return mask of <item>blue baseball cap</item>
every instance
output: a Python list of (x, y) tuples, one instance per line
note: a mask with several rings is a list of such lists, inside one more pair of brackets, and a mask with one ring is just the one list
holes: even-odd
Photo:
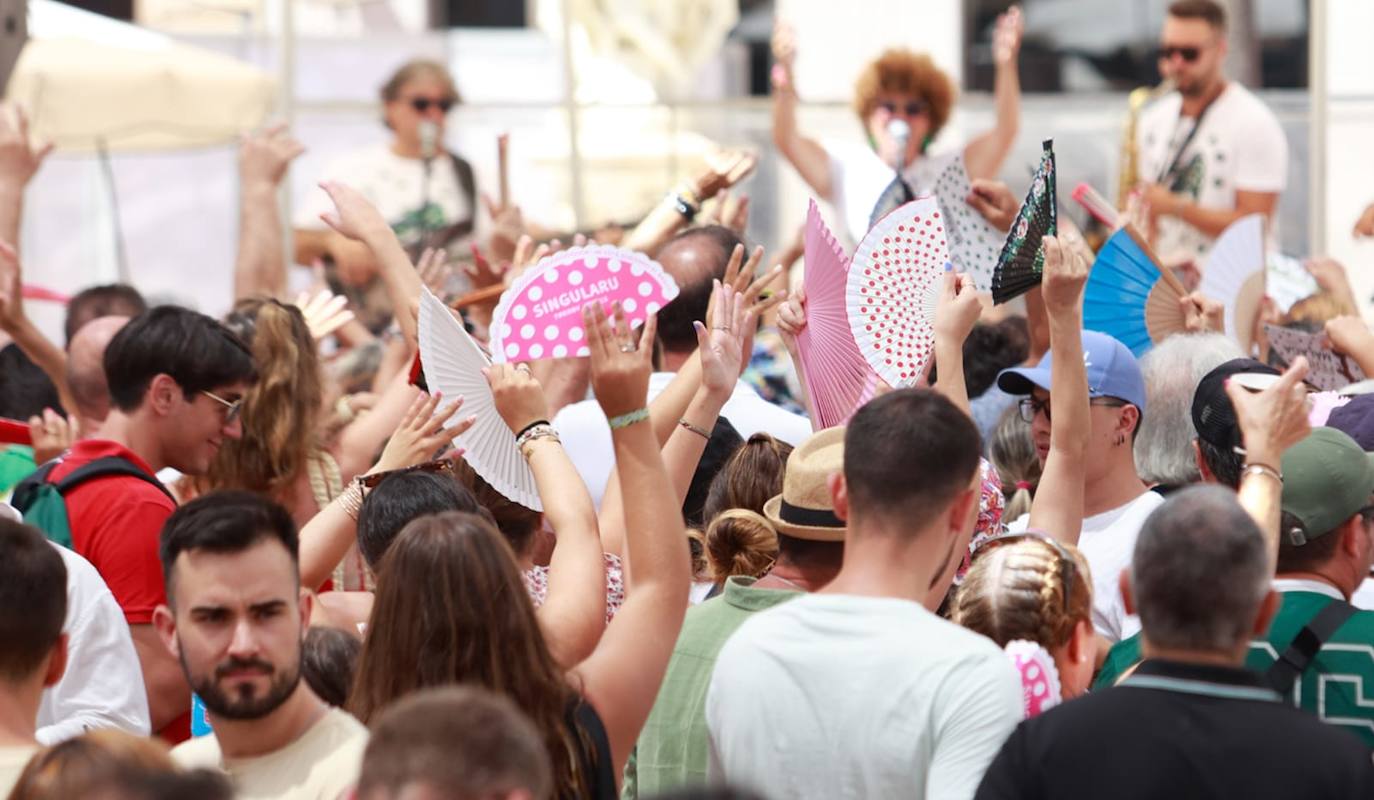
[[(1090, 397), (1112, 397), (1126, 401), (1144, 412), (1146, 393), (1142, 374), (1137, 361), (1129, 348), (1112, 336), (1098, 332), (1084, 330), (1081, 335)], [(997, 385), (1003, 391), (1013, 395), (1028, 395), (1036, 387), (1047, 391), (1051, 390), (1051, 374), (1054, 354), (1051, 349), (1035, 367), (1020, 367), (1003, 370), (998, 376)]]

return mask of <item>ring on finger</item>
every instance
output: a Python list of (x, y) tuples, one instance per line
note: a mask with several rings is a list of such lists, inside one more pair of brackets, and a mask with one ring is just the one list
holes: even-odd
[(628, 353), (635, 352), (637, 349), (635, 345), (631, 343), (621, 343), (619, 346), (620, 351), (623, 353)]

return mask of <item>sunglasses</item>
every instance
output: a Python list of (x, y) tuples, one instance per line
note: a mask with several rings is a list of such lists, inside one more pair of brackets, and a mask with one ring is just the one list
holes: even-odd
[(398, 469), (366, 474), (357, 478), (360, 487), (364, 496), (388, 477), (397, 474), (413, 472), (424, 472), (454, 476), (454, 463), (449, 459), (438, 459), (431, 461)]
[(981, 553), (1004, 545), (1021, 541), (1041, 541), (1055, 551), (1059, 560), (1059, 572), (1062, 589), (1062, 602), (1064, 613), (1068, 615), (1076, 574), (1076, 562), (1073, 556), (1063, 544), (1042, 531), (1029, 530), (1016, 533), (1004, 533), (988, 538), (975, 547), (971, 555), (971, 561), (977, 559)]
[(1182, 58), (1182, 60), (1189, 63), (1197, 61), (1200, 56), (1201, 48), (1190, 46), (1170, 46), (1166, 45), (1159, 48), (1158, 58), (1162, 61), (1167, 61), (1172, 59), (1176, 55)]
[(211, 392), (206, 390), (200, 390), (201, 394), (212, 399), (226, 408), (224, 423), (227, 425), (232, 424), (240, 417), (242, 409), (243, 397), (233, 401), (222, 398)]
[(431, 106), (437, 107), (441, 112), (446, 113), (451, 109), (454, 103), (451, 99), (435, 99), (420, 97), (410, 99), (409, 103), (415, 111), (422, 114), (427, 112)]
[[(1051, 409), (1049, 400), (1040, 400), (1033, 397), (1027, 397), (1019, 400), (1018, 407), (1020, 416), (1025, 423), (1033, 423), (1036, 415), (1043, 412), (1047, 422), (1051, 422)], [(1124, 401), (1113, 398), (1091, 398), (1088, 405), (1096, 405), (1115, 408), (1123, 407), (1128, 404)]]
[(924, 101), (917, 100), (910, 101), (901, 106), (891, 101), (881, 101), (877, 103), (877, 108), (881, 109), (889, 114), (894, 114), (898, 113), (899, 109), (908, 117), (915, 117), (926, 113), (929, 107)]

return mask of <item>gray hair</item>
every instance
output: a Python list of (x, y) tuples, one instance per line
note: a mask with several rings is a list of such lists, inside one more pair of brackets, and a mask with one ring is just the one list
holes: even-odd
[(1183, 650), (1215, 652), (1229, 652), (1249, 640), (1259, 606), (1269, 590), (1272, 577), (1264, 538), (1253, 519), (1241, 508), (1234, 492), (1219, 486), (1193, 486), (1175, 493), (1146, 519), (1135, 545), (1130, 574), (1131, 586), (1145, 638), (1154, 646)]
[(1196, 432), (1191, 419), (1191, 406), (1196, 387), (1205, 375), (1220, 364), (1244, 355), (1236, 341), (1217, 333), (1173, 335), (1149, 351), (1140, 361), (1146, 392), (1146, 405), (1150, 413), (1144, 417), (1134, 443), (1134, 456), (1137, 472), (1147, 483), (1179, 485), (1199, 482), (1201, 478), (1192, 447)]

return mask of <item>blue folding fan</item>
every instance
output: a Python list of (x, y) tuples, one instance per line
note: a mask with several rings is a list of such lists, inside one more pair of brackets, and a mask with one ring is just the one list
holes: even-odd
[(1109, 334), (1127, 346), (1137, 358), (1168, 336), (1185, 330), (1185, 312), (1180, 302), (1188, 293), (1177, 277), (1167, 270), (1162, 270), (1143, 238), (1129, 225), (1120, 229), (1103, 244), (1092, 267), (1085, 289), (1083, 318), (1084, 328)]

